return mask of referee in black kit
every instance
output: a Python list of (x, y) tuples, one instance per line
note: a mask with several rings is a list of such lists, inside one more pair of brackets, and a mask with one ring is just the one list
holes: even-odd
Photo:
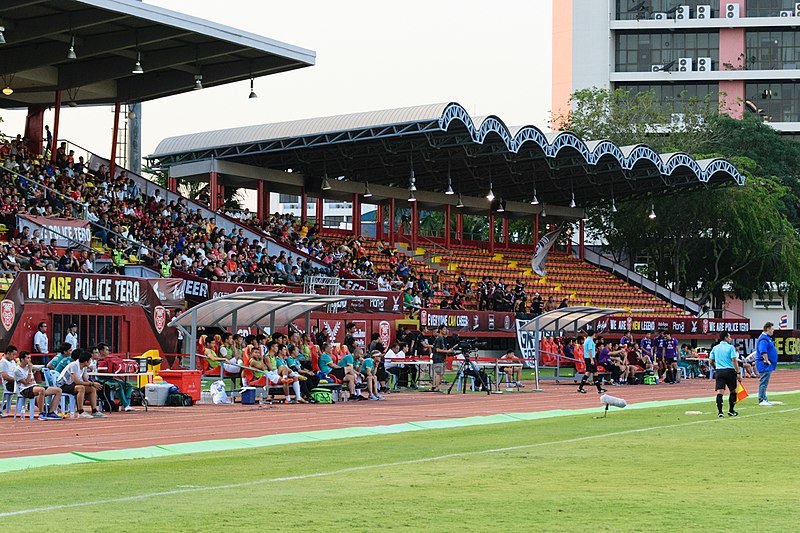
[(729, 406), (728, 415), (732, 417), (739, 416), (734, 408), (736, 403), (737, 397), (736, 389), (738, 383), (741, 379), (738, 366), (737, 353), (731, 342), (731, 338), (729, 333), (721, 333), (719, 336), (719, 342), (712, 350), (709, 358), (712, 366), (716, 369), (716, 401), (719, 418), (723, 418), (723, 395), (726, 388), (729, 390)]

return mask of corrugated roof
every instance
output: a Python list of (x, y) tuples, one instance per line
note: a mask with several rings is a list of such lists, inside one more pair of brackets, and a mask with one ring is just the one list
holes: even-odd
[(392, 109), (339, 115), (217, 130), (171, 137), (164, 139), (158, 144), (153, 157), (204, 149), (320, 134), (397, 124), (401, 124), (425, 121), (438, 121), (449, 104), (445, 103), (432, 104)]

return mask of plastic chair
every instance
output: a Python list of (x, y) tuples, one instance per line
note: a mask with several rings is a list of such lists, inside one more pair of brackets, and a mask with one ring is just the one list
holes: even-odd
[[(71, 416), (74, 416), (77, 407), (77, 401), (75, 395), (62, 392), (62, 394), (59, 407), (62, 413), (67, 412), (66, 402), (69, 401), (69, 411)], [(58, 387), (58, 373), (57, 371), (45, 368), (42, 371), (45, 380), (45, 384), (49, 387)]]
[(35, 402), (35, 398), (26, 399), (21, 395), (17, 394), (17, 399), (14, 416), (15, 419), (19, 415), (21, 419), (25, 419), (25, 404), (28, 404), (29, 417), (30, 421), (34, 419)]

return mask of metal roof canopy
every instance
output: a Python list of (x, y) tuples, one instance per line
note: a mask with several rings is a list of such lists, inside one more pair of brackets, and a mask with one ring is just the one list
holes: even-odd
[[(0, 25), (5, 27), (5, 44), (0, 45), (0, 80), (15, 90), (11, 96), (0, 95), (0, 107), (7, 108), (53, 104), (55, 90), (65, 90), (63, 102), (80, 104), (135, 103), (194, 90), (196, 75), (201, 75), (203, 87), (211, 87), (313, 65), (315, 61), (315, 52), (233, 28), (133, 0), (4, 0), (0, 5)], [(139, 51), (144, 74), (131, 74)], [(73, 36), (76, 59), (66, 59)]]
[(589, 307), (585, 306), (576, 306), (554, 310), (540, 315), (530, 321), (521, 328), (522, 331), (534, 331), (538, 334), (542, 331), (559, 331), (567, 329), (571, 327), (576, 332), (590, 323), (605, 316), (624, 313), (627, 311), (623, 309)]
[[(198, 327), (204, 326), (236, 329), (240, 326), (258, 326), (265, 323), (269, 325), (271, 334), (277, 325), (284, 325), (323, 306), (349, 300), (362, 299), (358, 296), (324, 295), (297, 293), (286, 293), (253, 291), (233, 293), (209, 300), (189, 309), (178, 317), (172, 319), (168, 325), (180, 329), (189, 340), (191, 368), (195, 369), (196, 357), (195, 351)], [(374, 297), (382, 300), (386, 297)]]
[(723, 159), (695, 160), (685, 153), (659, 154), (645, 144), (621, 147), (607, 140), (585, 141), (570, 132), (546, 133), (532, 125), (509, 128), (495, 115), (474, 120), (459, 103), (437, 104), (243, 127), (165, 138), (148, 160), (163, 168), (184, 163), (216, 159), (282, 171), (290, 169), (306, 176), (305, 190), (320, 195), (322, 179), (326, 174), (332, 183), (337, 176), (353, 182), (384, 185), (407, 189), (412, 175), (420, 191), (445, 192), (449, 180), (457, 193), (472, 197), (484, 197), (491, 186), (496, 198), (491, 207), (495, 209), (501, 200), (530, 201), (535, 189), (538, 200), (547, 205), (568, 205), (573, 197), (580, 208), (610, 201), (683, 187), (698, 187), (721, 183), (744, 184), (744, 178), (731, 163)]

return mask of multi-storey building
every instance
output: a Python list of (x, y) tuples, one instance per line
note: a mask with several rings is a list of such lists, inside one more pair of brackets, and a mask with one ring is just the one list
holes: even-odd
[(800, 2), (785, 0), (553, 0), (553, 53), (552, 108), (555, 112), (564, 111), (571, 93), (579, 89), (591, 87), (620, 88), (636, 91), (653, 90), (661, 100), (674, 102), (679, 111), (683, 98), (718, 95), (730, 115), (739, 117), (748, 112), (757, 112), (781, 132), (796, 134), (800, 129)]

